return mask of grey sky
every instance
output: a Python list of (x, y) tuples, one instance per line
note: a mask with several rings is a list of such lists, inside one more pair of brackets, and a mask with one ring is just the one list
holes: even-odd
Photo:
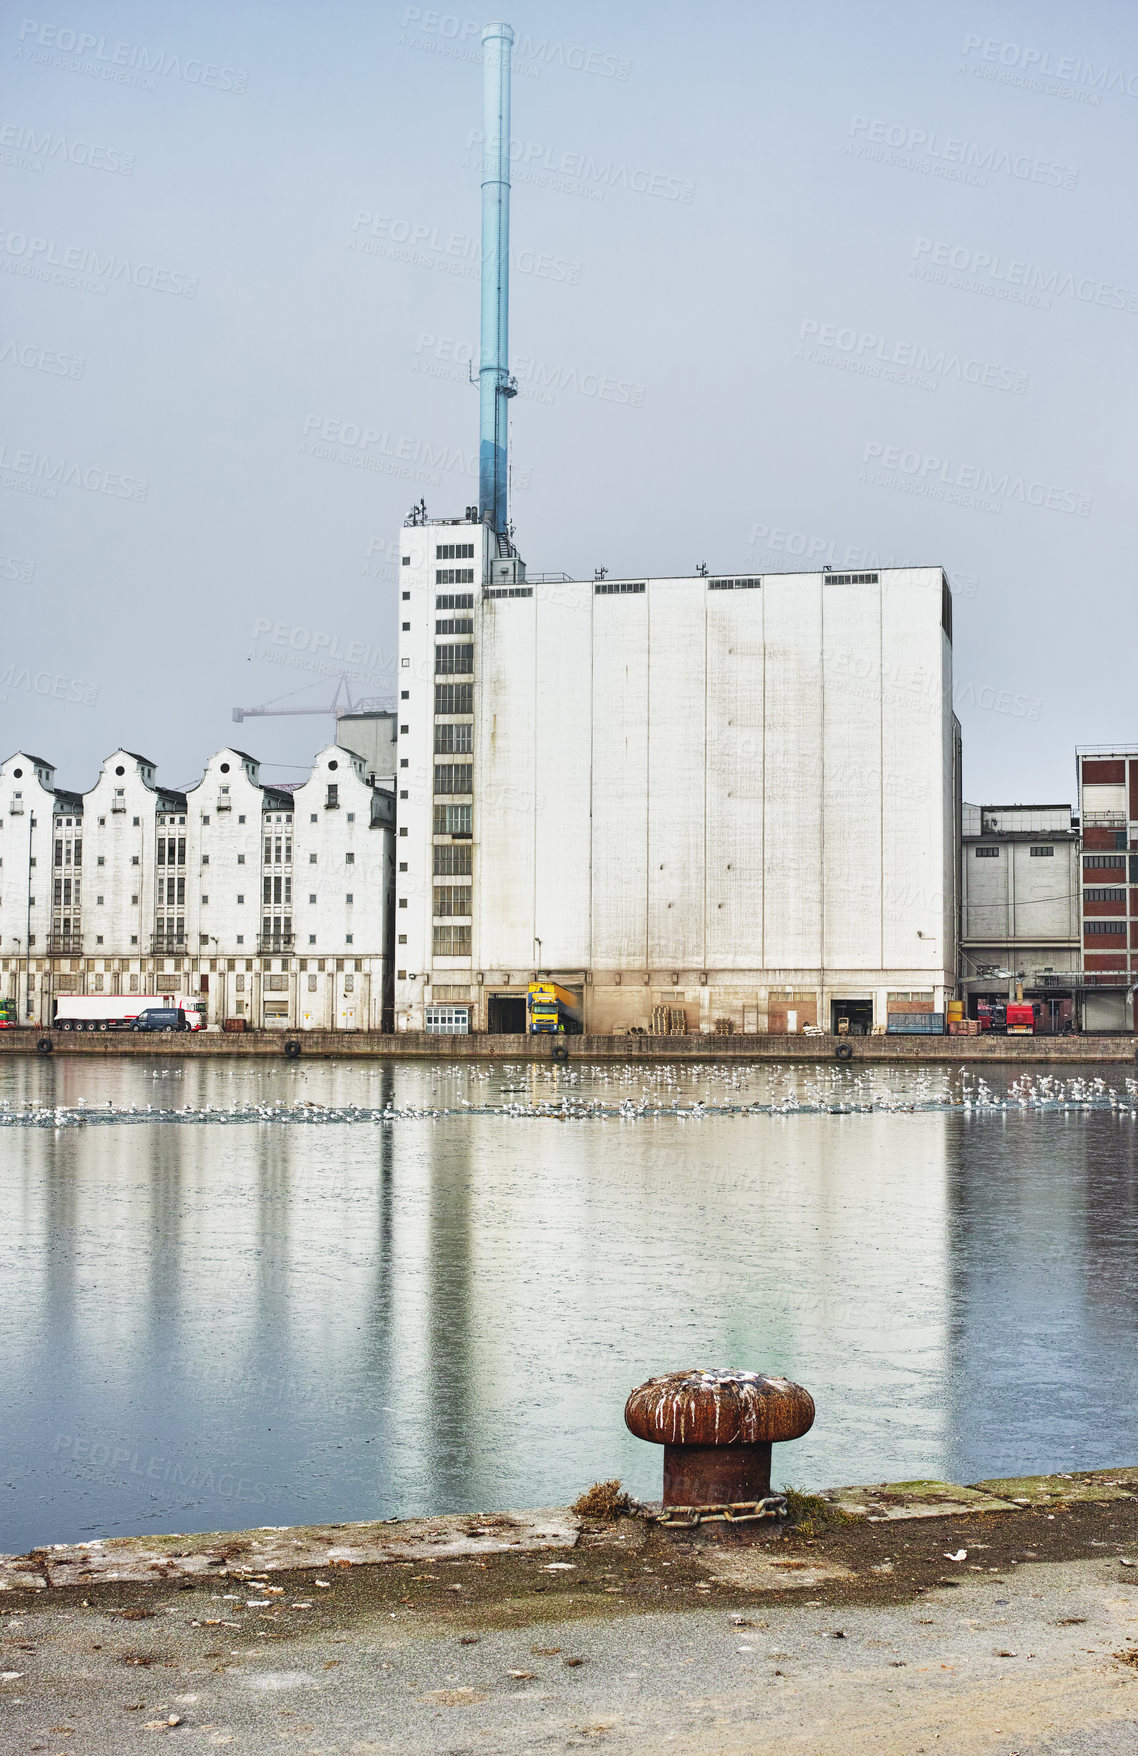
[[(847, 563), (944, 563), (956, 585), (956, 672), (968, 797), (1000, 801), (1072, 798), (1074, 743), (1134, 738), (1131, 436), (1138, 283), (1132, 189), (1138, 114), (1138, 20), (1127, 6), (948, 4), (537, 4), (518, 0), (503, 11), (516, 28), (512, 303), (514, 520), (530, 569), (656, 574)], [(0, 306), (1, 741), (54, 759), (62, 784), (86, 788), (119, 742), (153, 756), (167, 785), (194, 781), (209, 751), (232, 740), (263, 758), (268, 778), (296, 778), (331, 726), (317, 717), (232, 723), (229, 711), (314, 684), (300, 700), (330, 698), (334, 681), (302, 666), (345, 660), (357, 698), (391, 693), (396, 614), (394, 544), (412, 499), (449, 514), (476, 499), (477, 399), (464, 365), (478, 328), (477, 9), (387, 5), (76, 3), (65, 10), (9, 10), (0, 27)]]

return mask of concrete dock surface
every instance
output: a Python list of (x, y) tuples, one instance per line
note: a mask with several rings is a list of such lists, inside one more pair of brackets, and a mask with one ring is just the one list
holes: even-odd
[(1129, 1756), (1138, 1751), (1138, 1469), (977, 1484), (907, 1483), (838, 1491), (800, 1506), (800, 1524), (666, 1529), (638, 1518), (584, 1519), (564, 1510), (61, 1545), (0, 1561), (0, 1752), (129, 1756), (169, 1739), (187, 1751), (296, 1752), (298, 1756), (474, 1756), (586, 1749), (761, 1756), (911, 1756), (936, 1750), (959, 1756)]

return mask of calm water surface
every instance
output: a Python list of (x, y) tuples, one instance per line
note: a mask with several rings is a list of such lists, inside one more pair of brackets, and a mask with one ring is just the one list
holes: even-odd
[[(775, 1479), (807, 1486), (934, 1475), (955, 1478), (1138, 1462), (1138, 1129), (1124, 1067), (1080, 1069), (1080, 1087), (1046, 1091), (1033, 1071), (1005, 1108), (1009, 1074), (986, 1068), (990, 1097), (956, 1072), (818, 1068), (538, 1070), (364, 1063), (166, 1068), (159, 1062), (58, 1059), (0, 1066), (0, 1099), (13, 1123), (0, 1129), (1, 1550), (123, 1532), (181, 1531), (564, 1503), (595, 1479), (619, 1475), (640, 1495), (658, 1496), (662, 1455), (623, 1429), (626, 1393), (651, 1373), (697, 1363), (783, 1371), (813, 1391), (819, 1418), (809, 1437), (775, 1451)], [(566, 1100), (566, 1118), (517, 1112)], [(1124, 1100), (1112, 1110), (1096, 1074)], [(784, 1113), (743, 1113), (752, 1101)]]

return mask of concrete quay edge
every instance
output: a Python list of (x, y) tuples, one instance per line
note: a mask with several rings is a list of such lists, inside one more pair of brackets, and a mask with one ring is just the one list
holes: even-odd
[(152, 1033), (74, 1033), (24, 1028), (0, 1031), (0, 1055), (38, 1054), (38, 1041), (48, 1036), (57, 1055), (76, 1056), (285, 1059), (285, 1042), (300, 1044), (299, 1059), (551, 1062), (554, 1042), (570, 1061), (665, 1062), (833, 1062), (839, 1041), (851, 1048), (850, 1064), (941, 1064), (986, 1063), (1072, 1065), (1109, 1062), (1134, 1065), (1138, 1048), (1138, 1037), (1124, 1034), (1099, 1037), (969, 1037), (904, 1035), (852, 1038), (796, 1035), (578, 1036), (497, 1036), (484, 1033), (446, 1037), (420, 1032), (273, 1031), (180, 1033), (170, 1039)]
[[(121, 1582), (159, 1582), (227, 1575), (338, 1569), (397, 1562), (573, 1550), (589, 1522), (566, 1507), (481, 1514), (450, 1514), (411, 1519), (288, 1527), (263, 1527), (241, 1531), (109, 1538), (34, 1548), (24, 1556), (0, 1555), (0, 1593)], [(934, 1480), (909, 1481), (823, 1490), (819, 1497), (855, 1521), (892, 1522), (1018, 1512), (1043, 1508), (1138, 1500), (1138, 1467), (1129, 1467), (1055, 1475), (991, 1479), (969, 1486)]]

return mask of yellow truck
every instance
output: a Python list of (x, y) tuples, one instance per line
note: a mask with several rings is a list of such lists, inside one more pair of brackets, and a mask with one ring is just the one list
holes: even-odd
[(529, 983), (527, 995), (527, 1020), (530, 1033), (581, 1033), (583, 1018), (580, 998), (551, 980)]

